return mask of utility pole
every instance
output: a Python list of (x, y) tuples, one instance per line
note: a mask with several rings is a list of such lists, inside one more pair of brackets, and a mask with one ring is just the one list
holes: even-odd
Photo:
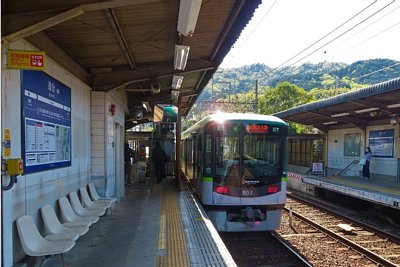
[(258, 114), (258, 79), (256, 80), (255, 93), (255, 113)]

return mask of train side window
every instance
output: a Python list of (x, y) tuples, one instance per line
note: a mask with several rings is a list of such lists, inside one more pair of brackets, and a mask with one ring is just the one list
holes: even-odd
[(212, 175), (212, 139), (210, 134), (206, 134), (205, 137), (205, 141), (204, 166), (204, 175)]

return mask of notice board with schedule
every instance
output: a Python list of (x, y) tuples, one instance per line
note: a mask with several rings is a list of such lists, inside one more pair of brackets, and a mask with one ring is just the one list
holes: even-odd
[(56, 168), (71, 166), (71, 89), (67, 86), (43, 72), (39, 71), (23, 70), (21, 74), (22, 120), (22, 153), (24, 161), (24, 173), (31, 173)]

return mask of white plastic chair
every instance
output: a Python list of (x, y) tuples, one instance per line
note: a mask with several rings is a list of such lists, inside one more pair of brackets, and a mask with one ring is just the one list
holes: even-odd
[(81, 187), (79, 190), (82, 202), (84, 207), (90, 209), (90, 210), (95, 209), (102, 209), (106, 210), (106, 209), (111, 207), (111, 204), (109, 203), (105, 203), (93, 202), (90, 198), (85, 187)]
[[(63, 224), (67, 227), (78, 227), (82, 226), (89, 227), (93, 224), (99, 222), (99, 218), (98, 216), (94, 216), (90, 217), (89, 216), (83, 217), (76, 214), (73, 210), (70, 203), (66, 197), (62, 197), (58, 200), (60, 208), (63, 222)], [(92, 246), (94, 246), (92, 230), (90, 232)]]
[(69, 192), (69, 197), (71, 205), (73, 208), (76, 214), (80, 216), (86, 217), (101, 216), (105, 214), (105, 209), (90, 209), (84, 208), (80, 202), (76, 192), (71, 192), (70, 194)]
[(89, 229), (90, 228), (85, 226), (75, 227), (68, 227), (61, 224), (52, 206), (50, 205), (46, 205), (41, 208), (41, 212), (45, 228), (46, 233), (55, 235), (58, 234), (69, 234), (73, 236), (74, 236), (74, 242), (78, 237), (87, 233)]
[(113, 208), (117, 199), (115, 198), (103, 198), (99, 196), (95, 187), (93, 183), (89, 183), (88, 188), (88, 192), (93, 202), (98, 203), (106, 203), (110, 205), (109, 209), (110, 213), (111, 217), (112, 216)]
[(76, 242), (70, 240), (68, 241), (49, 241), (43, 238), (39, 232), (33, 220), (29, 215), (25, 215), (16, 220), (16, 224), (20, 238), (23, 249), (26, 254), (30, 256), (36, 257), (40, 257), (60, 254), (62, 265), (65, 266), (63, 254), (67, 252), (73, 248)]
[(92, 217), (87, 216), (83, 217), (78, 215), (74, 212), (72, 207), (70, 203), (66, 197), (62, 197), (58, 200), (59, 202), (60, 209), (61, 211), (62, 219), (64, 223), (63, 224), (68, 227), (82, 226), (86, 226), (89, 227), (94, 223), (98, 222), (100, 217), (96, 216), (92, 216)]
[(112, 205), (116, 202), (117, 199), (115, 198), (103, 198), (99, 196), (95, 187), (94, 183), (89, 183), (88, 186), (89, 190), (89, 194), (93, 201), (99, 201), (109, 203)]

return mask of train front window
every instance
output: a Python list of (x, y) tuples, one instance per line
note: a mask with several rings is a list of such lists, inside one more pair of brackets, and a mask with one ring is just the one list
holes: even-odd
[(226, 125), (220, 125), (217, 130), (216, 145), (216, 172), (218, 176), (228, 176), (233, 169), (238, 169), (237, 166), (239, 166), (240, 148), (239, 144), (240, 136), (240, 125), (224, 124)]
[(280, 175), (282, 171), (281, 157), (282, 135), (280, 127), (263, 124), (239, 123), (225, 123), (224, 125), (220, 125), (217, 130), (216, 141), (216, 173), (224, 182), (225, 178), (243, 178), (247, 180), (255, 179), (259, 185), (270, 184), (280, 180)]
[(243, 158), (244, 175), (250, 178), (254, 177), (258, 177), (275, 176), (280, 174), (280, 157), (281, 149), (280, 151), (281, 138), (277, 137), (269, 136), (268, 134), (258, 133), (253, 134), (251, 133), (246, 133), (244, 137)]

